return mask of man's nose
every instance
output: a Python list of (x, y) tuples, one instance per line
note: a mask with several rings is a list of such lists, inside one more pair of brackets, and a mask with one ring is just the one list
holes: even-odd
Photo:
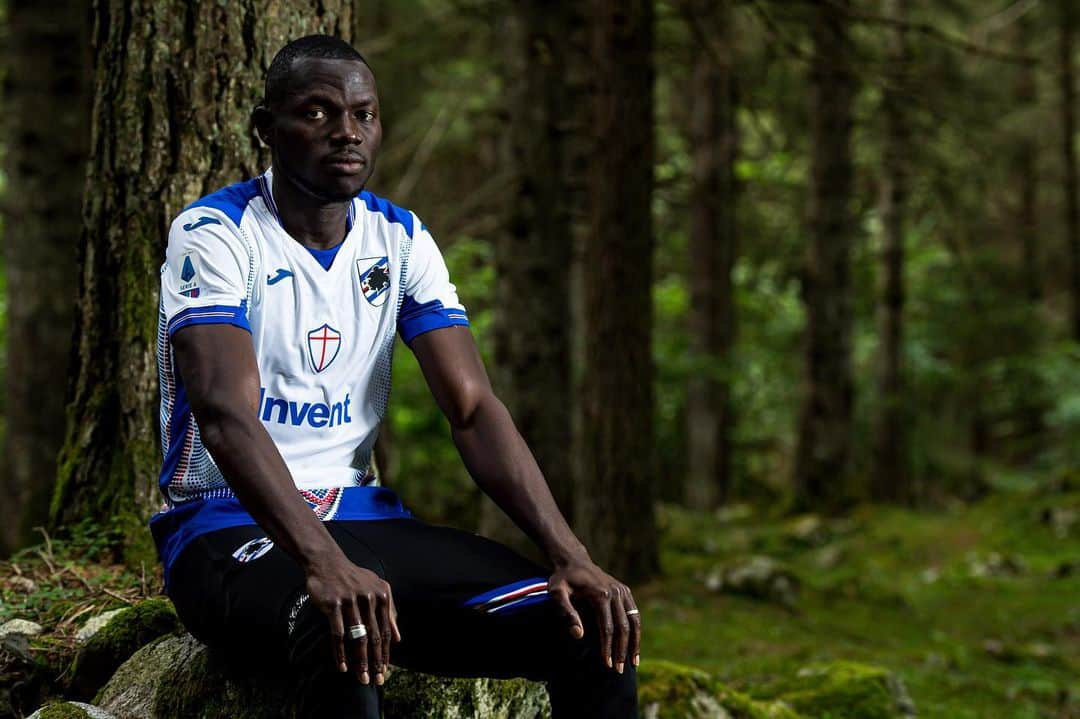
[(345, 144), (360, 144), (363, 140), (360, 128), (360, 121), (350, 112), (344, 112), (339, 115), (339, 119), (335, 126), (333, 135), (334, 139)]

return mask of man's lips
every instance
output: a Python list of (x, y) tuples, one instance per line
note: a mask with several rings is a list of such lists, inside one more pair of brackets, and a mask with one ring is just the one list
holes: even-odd
[(359, 169), (366, 165), (367, 161), (365, 157), (361, 155), (350, 153), (345, 154), (338, 154), (327, 157), (324, 163), (333, 167), (349, 170), (354, 170)]

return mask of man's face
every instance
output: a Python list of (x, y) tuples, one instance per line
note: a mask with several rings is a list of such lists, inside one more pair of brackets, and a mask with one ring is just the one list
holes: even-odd
[(309, 193), (327, 200), (343, 200), (353, 197), (362, 189), (372, 173), (382, 134), (375, 80), (369, 68), (360, 61), (301, 58), (292, 64), (286, 93), (270, 107), (270, 120), (262, 132), (264, 139), (272, 148), (275, 174), (284, 175)]

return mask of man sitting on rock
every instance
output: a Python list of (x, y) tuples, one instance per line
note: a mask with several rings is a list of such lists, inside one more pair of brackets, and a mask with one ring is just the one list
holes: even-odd
[[(548, 682), (554, 717), (636, 717), (635, 667), (639, 662), (640, 618), (629, 589), (596, 566), (559, 512), (536, 462), (491, 388), (448, 271), (432, 236), (414, 214), (364, 190), (381, 142), (379, 104), (373, 72), (355, 48), (329, 36), (308, 36), (279, 51), (267, 73), (264, 101), (252, 115), (260, 137), (272, 150), (272, 171), (194, 201), (172, 223), (162, 275), (158, 347), (164, 463), (159, 480), (167, 507), (150, 522), (165, 568), (167, 592), (193, 635), (261, 667), (285, 669), (297, 684), (306, 714), (323, 717), (378, 717), (380, 686), (391, 659), (417, 671), (460, 676), (524, 677)], [(387, 409), (395, 332), (414, 352), (472, 478), (544, 550), (554, 569), (545, 569), (498, 544), (468, 532), (428, 525), (414, 518), (390, 489), (378, 485), (370, 463), (378, 426)]]

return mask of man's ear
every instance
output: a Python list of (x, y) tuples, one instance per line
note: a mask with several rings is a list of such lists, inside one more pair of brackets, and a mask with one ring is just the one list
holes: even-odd
[(272, 127), (273, 116), (271, 112), (263, 103), (254, 108), (251, 115), (251, 120), (257, 137), (262, 144), (271, 148), (273, 144)]

